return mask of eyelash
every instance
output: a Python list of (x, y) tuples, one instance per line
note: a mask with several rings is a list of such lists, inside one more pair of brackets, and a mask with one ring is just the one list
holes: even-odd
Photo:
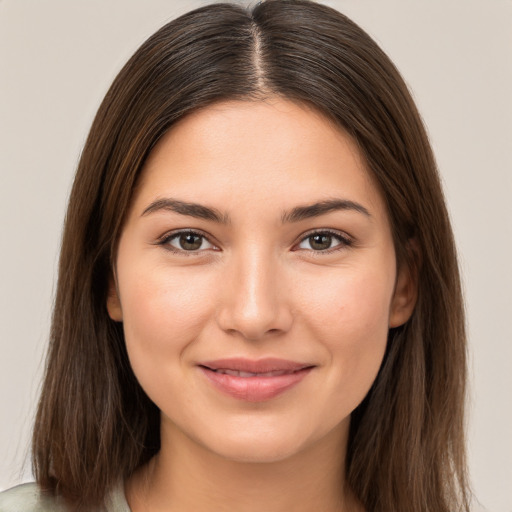
[(316, 235), (326, 235), (336, 239), (339, 243), (333, 247), (324, 250), (302, 249), (307, 250), (312, 254), (316, 256), (321, 256), (327, 254), (331, 254), (335, 252), (340, 251), (352, 247), (354, 244), (354, 240), (347, 235), (343, 233), (337, 231), (326, 229), (321, 230), (315, 230), (307, 233), (302, 236), (297, 245), (299, 245), (306, 240)]
[(188, 251), (183, 249), (179, 249), (174, 247), (169, 244), (170, 241), (182, 235), (194, 235), (200, 237), (208, 242), (215, 247), (215, 245), (211, 242), (206, 234), (200, 231), (190, 229), (186, 229), (169, 233), (163, 236), (156, 244), (161, 246), (173, 253), (182, 255), (187, 256), (196, 256), (200, 255), (205, 250), (200, 250)]
[[(326, 229), (321, 230), (315, 230), (304, 234), (294, 246), (295, 247), (310, 238), (317, 235), (326, 235), (336, 239), (339, 243), (331, 248), (321, 250), (307, 249), (295, 249), (298, 250), (306, 250), (317, 256), (333, 253), (353, 246), (354, 242), (350, 237), (337, 231)], [(189, 251), (182, 249), (175, 248), (169, 244), (170, 241), (182, 235), (193, 235), (201, 237), (215, 247), (206, 234), (200, 231), (188, 229), (169, 233), (163, 236), (156, 244), (163, 246), (172, 253), (188, 256), (197, 256), (207, 249), (199, 250), (193, 250)]]

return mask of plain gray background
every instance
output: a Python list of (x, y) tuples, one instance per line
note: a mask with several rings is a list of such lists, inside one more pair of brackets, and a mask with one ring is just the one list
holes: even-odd
[[(174, 16), (210, 2), (186, 0), (0, 0), (0, 471), (0, 490), (31, 477), (27, 460), (30, 433), (47, 340), (62, 220), (74, 170), (94, 113), (115, 74), (145, 38)], [(471, 474), (477, 499), (491, 512), (512, 512), (512, 271), (512, 0), (334, 0), (325, 2), (350, 16), (374, 37), (395, 62), (409, 84), (426, 123), (439, 163), (459, 249), (467, 301), (471, 379), (468, 438)]]

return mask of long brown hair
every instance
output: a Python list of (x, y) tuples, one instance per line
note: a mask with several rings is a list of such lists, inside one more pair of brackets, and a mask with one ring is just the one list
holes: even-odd
[(418, 272), (418, 301), (411, 319), (403, 326), (390, 330), (386, 354), (377, 378), (368, 395), (352, 415), (346, 469), (347, 483), (369, 511), (445, 512), (468, 509), (463, 427), (466, 372), (465, 334), (462, 297), (454, 242), (433, 155), (421, 119), (401, 76), (386, 55), (364, 31), (338, 11), (306, 0), (267, 0), (250, 10), (233, 4), (212, 4), (188, 13), (164, 26), (146, 41), (119, 73), (100, 107), (83, 150), (69, 202), (64, 231), (47, 366), (33, 437), (34, 470), (38, 483), (83, 507), (99, 504), (117, 480), (128, 476), (159, 450), (159, 412), (140, 387), (128, 362), (121, 325), (111, 321), (106, 312), (107, 286), (123, 221), (139, 174), (148, 154), (165, 132), (181, 117), (218, 101), (230, 99), (257, 100), (273, 94), (312, 106), (348, 132), (359, 146), (387, 204), (399, 264), (408, 264)]

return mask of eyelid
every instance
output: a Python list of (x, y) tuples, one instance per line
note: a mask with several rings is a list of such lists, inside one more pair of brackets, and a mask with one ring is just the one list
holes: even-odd
[[(182, 228), (167, 232), (161, 236), (156, 240), (156, 244), (161, 246), (173, 253), (188, 256), (200, 255), (206, 251), (219, 250), (218, 246), (215, 242), (211, 240), (211, 236), (199, 229), (191, 228)], [(197, 235), (205, 239), (210, 244), (213, 246), (212, 248), (187, 251), (170, 245), (168, 242), (175, 237), (182, 234), (192, 234)]]
[[(302, 234), (298, 240), (293, 246), (292, 250), (301, 251), (307, 251), (316, 256), (328, 254), (348, 248), (354, 245), (355, 241), (354, 238), (349, 235), (345, 232), (327, 228), (315, 229)], [(326, 234), (339, 240), (339, 244), (332, 248), (322, 250), (318, 250), (297, 248), (299, 244), (300, 244), (308, 238), (319, 234)]]
[[(206, 251), (214, 250), (219, 251), (218, 244), (213, 241), (211, 236), (200, 229), (192, 228), (182, 228), (167, 232), (161, 236), (156, 240), (155, 244), (163, 246), (168, 250), (174, 253), (187, 255), (188, 256), (200, 255)], [(327, 254), (348, 248), (354, 245), (355, 241), (352, 237), (345, 232), (336, 230), (329, 228), (313, 229), (305, 233), (301, 234), (299, 239), (293, 245), (291, 250), (298, 251), (307, 251), (315, 255), (323, 255)], [(188, 251), (171, 246), (168, 242), (173, 238), (181, 234), (194, 234), (202, 237), (214, 248), (203, 249), (192, 251)], [(308, 238), (319, 234), (326, 234), (337, 239), (340, 243), (332, 248), (323, 250), (303, 249), (296, 247), (301, 243)]]

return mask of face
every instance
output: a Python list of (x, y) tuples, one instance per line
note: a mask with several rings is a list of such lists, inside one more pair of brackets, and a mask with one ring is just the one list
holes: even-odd
[(288, 101), (275, 98), (264, 102), (221, 102), (180, 120), (160, 141), (147, 161), (119, 242), (115, 273), (107, 306), (112, 319), (123, 322), (127, 348), (133, 371), (146, 393), (161, 410), (162, 433), (181, 433), (197, 445), (226, 458), (241, 461), (276, 461), (296, 454), (331, 436), (346, 436), (351, 413), (364, 398), (377, 374), (385, 350), (388, 328), (406, 322), (414, 304), (412, 286), (406, 270), (397, 271), (395, 253), (384, 201), (368, 173), (354, 141), (318, 113)]

